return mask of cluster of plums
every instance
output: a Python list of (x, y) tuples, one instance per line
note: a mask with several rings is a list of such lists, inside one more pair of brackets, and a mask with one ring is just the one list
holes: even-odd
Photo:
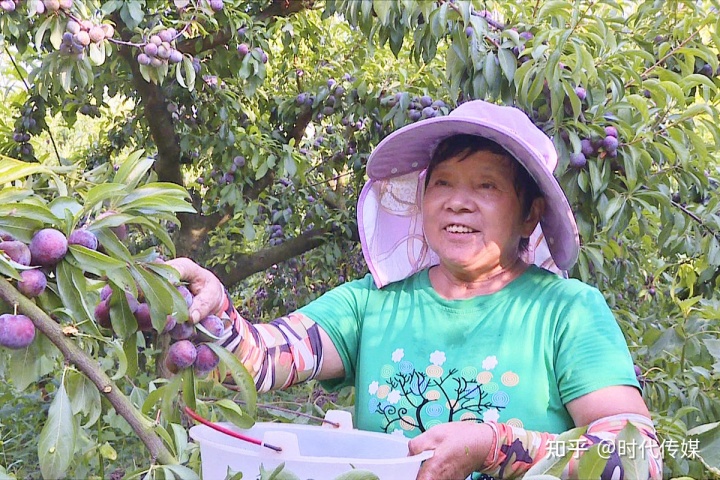
[[(17, 264), (23, 267), (36, 267), (21, 270), (20, 279), (17, 283), (17, 288), (22, 294), (30, 298), (40, 296), (47, 286), (47, 279), (42, 267), (54, 267), (67, 253), (69, 241), (62, 232), (51, 228), (46, 228), (36, 232), (29, 244), (16, 240), (11, 235), (1, 234), (0, 252)], [(4, 314), (0, 317), (0, 345), (12, 349), (19, 349), (26, 348), (33, 341), (35, 334), (35, 326), (26, 315)], [(71, 239), (77, 241), (77, 235)]]
[[(168, 350), (165, 360), (165, 365), (171, 372), (176, 373), (181, 370), (192, 366), (199, 375), (205, 375), (216, 368), (219, 362), (219, 358), (206, 343), (215, 341), (223, 335), (225, 329), (224, 322), (218, 317), (211, 314), (195, 325), (191, 321), (179, 322), (174, 315), (168, 315), (163, 330), (159, 333), (168, 334), (173, 341)], [(128, 292), (124, 292), (128, 305), (136, 320), (140, 331), (148, 332), (153, 330), (150, 308), (141, 296), (137, 298)], [(110, 313), (113, 290), (109, 285), (105, 285), (100, 293), (100, 301), (94, 311), (95, 318), (100, 326), (104, 328), (112, 329), (112, 325)], [(183, 285), (178, 285), (177, 288), (185, 300), (188, 307), (192, 304), (193, 294)]]
[[(46, 271), (55, 267), (67, 253), (69, 245), (80, 245), (93, 250), (98, 249), (98, 241), (96, 236), (90, 231), (84, 228), (75, 229), (67, 238), (64, 233), (53, 228), (43, 228), (34, 233), (28, 245), (6, 233), (0, 234), (0, 253), (21, 267), (20, 278), (17, 282), (17, 289), (25, 296), (29, 298), (37, 297), (43, 293), (47, 285)], [(34, 326), (30, 319), (24, 315), (4, 314), (0, 323), (0, 345), (14, 349), (25, 348), (32, 342), (35, 332)]]
[(183, 54), (173, 47), (173, 43), (179, 34), (175, 28), (168, 28), (150, 36), (141, 53), (138, 54), (137, 58), (138, 64), (151, 66), (156, 68), (169, 63), (180, 63), (183, 59)]
[(587, 158), (603, 152), (605, 157), (613, 158), (617, 157), (619, 144), (617, 127), (611, 126), (607, 126), (604, 130), (605, 135), (603, 137), (591, 138), (585, 138), (581, 140), (581, 151), (570, 153), (570, 166), (577, 168), (581, 168), (585, 166), (587, 162)]

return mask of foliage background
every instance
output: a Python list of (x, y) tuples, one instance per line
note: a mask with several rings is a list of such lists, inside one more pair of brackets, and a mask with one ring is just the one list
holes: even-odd
[[(83, 222), (110, 206), (121, 211), (131, 227), (129, 249), (141, 263), (149, 247), (167, 255), (187, 255), (212, 269), (231, 290), (241, 312), (256, 321), (266, 321), (296, 308), (335, 285), (366, 273), (357, 242), (354, 205), (364, 180), (364, 164), (373, 146), (391, 131), (413, 121), (414, 100), (424, 95), (443, 102), (434, 114), (445, 114), (461, 101), (477, 97), (519, 106), (553, 138), (562, 158), (557, 173), (577, 215), (582, 241), (581, 258), (571, 275), (601, 288), (619, 320), (644, 381), (644, 395), (666, 445), (688, 446), (691, 439), (704, 440), (697, 457), (682, 451), (665, 455), (667, 477), (717, 475), (720, 410), (718, 379), (720, 364), (717, 281), (720, 262), (717, 179), (719, 36), (717, 6), (711, 1), (310, 1), (227, 1), (215, 12), (207, 1), (75, 0), (70, 11), (37, 14), (38, 0), (29, 0), (0, 15), (3, 100), (0, 104), (0, 154), (62, 171), (68, 194), (82, 204), (89, 187), (113, 180), (114, 170), (139, 150), (154, 162), (143, 181), (173, 182), (187, 189), (194, 212), (175, 209), (173, 219), (159, 210), (146, 214), (172, 235), (173, 253), (143, 221), (141, 213), (104, 202), (88, 207)], [(0, 465), (17, 478), (38, 478), (38, 453), (25, 445), (42, 430), (50, 403), (78, 371), (54, 351), (32, 365), (20, 384), (9, 355), (0, 370), (6, 381), (0, 413)], [(153, 465), (123, 418), (98, 394), (96, 410), (87, 405), (68, 476), (174, 475)], [(60, 55), (57, 44), (70, 16), (115, 25), (115, 37), (103, 43), (102, 55), (87, 53), (80, 61)], [(114, 340), (143, 342), (137, 374), (119, 379), (122, 390), (140, 408), (159, 384), (154, 369), (159, 339), (130, 336)], [(149, 34), (171, 26), (182, 32), (174, 44), (185, 56), (176, 69), (152, 71), (139, 65), (136, 58)], [(330, 397), (312, 384), (259, 399), (261, 403), (284, 402), (296, 411), (318, 414), (337, 403), (349, 409), (353, 392)], [(588, 155), (584, 168), (571, 167), (569, 154), (580, 152), (582, 139), (602, 140), (607, 126), (617, 127), (620, 144), (616, 155), (602, 148)], [(86, 349), (108, 373), (118, 371), (117, 351), (104, 346), (106, 333), (66, 318), (61, 322), (79, 327), (98, 341)], [(22, 187), (47, 200), (58, 197), (46, 171), (5, 184), (3, 190)], [(176, 435), (169, 443), (185, 464), (197, 469), (197, 451)], [(147, 409), (170, 431), (183, 421), (156, 407)], [(209, 398), (231, 395), (208, 382), (197, 389)], [(309, 421), (268, 409), (274, 419)], [(6, 227), (28, 220), (6, 212)], [(29, 142), (15, 142), (13, 133), (30, 133)], [(86, 301), (97, 301), (97, 289), (91, 284)], [(245, 57), (238, 53), (240, 43), (254, 49)], [(47, 341), (36, 346), (47, 353), (53, 350)]]

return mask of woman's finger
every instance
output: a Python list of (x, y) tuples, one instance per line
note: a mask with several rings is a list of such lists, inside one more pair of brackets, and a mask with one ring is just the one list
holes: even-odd
[(189, 289), (193, 295), (193, 301), (189, 309), (190, 318), (195, 323), (211, 314), (217, 313), (221, 308), (224, 302), (224, 287), (218, 278), (210, 271), (201, 267), (191, 260), (186, 258), (177, 258), (166, 262), (178, 271), (180, 280), (187, 282)]

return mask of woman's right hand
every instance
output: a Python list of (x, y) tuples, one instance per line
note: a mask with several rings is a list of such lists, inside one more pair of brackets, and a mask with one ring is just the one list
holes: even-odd
[(192, 304), (189, 308), (189, 315), (193, 323), (197, 323), (211, 314), (217, 315), (223, 307), (226, 299), (225, 288), (219, 279), (210, 271), (200, 266), (189, 258), (180, 257), (164, 262), (178, 271), (180, 280), (188, 283), (188, 288), (194, 296)]

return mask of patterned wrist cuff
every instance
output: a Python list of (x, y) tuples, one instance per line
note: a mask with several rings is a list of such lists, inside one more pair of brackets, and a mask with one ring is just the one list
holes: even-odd
[(500, 447), (499, 430), (497, 424), (491, 421), (489, 422), (484, 422), (484, 424), (488, 425), (493, 432), (493, 436), (490, 450), (484, 461), (482, 465), (482, 471), (487, 471), (492, 470), (497, 467), (497, 463), (499, 459)]
[(241, 341), (241, 337), (238, 327), (237, 322), (241, 320), (237, 312), (232, 312), (236, 315), (230, 315), (234, 308), (230, 295), (225, 289), (227, 311), (223, 312), (221, 317), (226, 326), (224, 333), (216, 342), (226, 349), (232, 352), (237, 348)]

